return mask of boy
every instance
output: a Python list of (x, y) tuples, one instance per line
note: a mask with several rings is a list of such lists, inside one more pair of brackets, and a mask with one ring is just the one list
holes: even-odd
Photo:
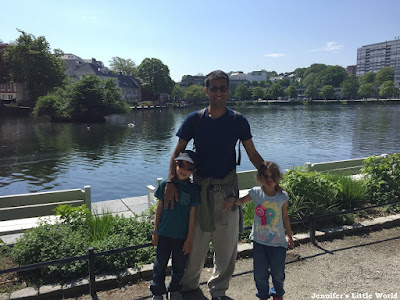
[[(185, 269), (188, 256), (192, 249), (195, 223), (196, 207), (200, 205), (200, 196), (198, 187), (191, 183), (189, 176), (196, 170), (196, 153), (189, 150), (184, 150), (174, 159), (177, 178), (173, 183), (167, 183), (167, 179), (163, 180), (155, 193), (155, 197), (159, 199), (157, 206), (154, 229), (152, 237), (153, 245), (157, 245), (156, 258), (153, 269), (153, 281), (150, 287), (153, 294), (153, 300), (162, 300), (163, 296), (167, 291), (165, 284), (165, 272), (169, 258), (172, 252), (172, 264), (171, 281), (168, 287), (168, 299), (180, 300), (182, 297), (180, 292), (182, 288), (181, 279)], [(175, 184), (179, 195), (179, 200), (172, 209), (170, 204), (166, 209), (164, 206), (164, 191), (167, 184)]]

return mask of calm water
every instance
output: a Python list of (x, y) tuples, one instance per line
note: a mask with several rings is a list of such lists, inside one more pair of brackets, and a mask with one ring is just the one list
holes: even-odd
[[(172, 110), (143, 110), (133, 111), (128, 115), (110, 117), (105, 124), (92, 124), (89, 129), (85, 124), (64, 124), (40, 123), (28, 118), (11, 118), (0, 114), (0, 195), (74, 188), (81, 188), (85, 185), (92, 185), (92, 202), (135, 196), (141, 196), (146, 194), (145, 186), (149, 184), (155, 185), (155, 178), (167, 176), (168, 162), (177, 140), (175, 133), (187, 114), (194, 108)], [(277, 106), (236, 108), (248, 118), (252, 128), (253, 139), (257, 149), (264, 159), (274, 160), (279, 163), (282, 169), (302, 165), (306, 162), (319, 162), (363, 157), (376, 154), (400, 152), (400, 104), (392, 104), (322, 105)], [(254, 169), (243, 150), (241, 170)], [(127, 123), (133, 123), (135, 127), (128, 127)]]

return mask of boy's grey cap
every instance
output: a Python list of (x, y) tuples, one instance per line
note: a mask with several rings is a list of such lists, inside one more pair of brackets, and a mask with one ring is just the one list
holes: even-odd
[(196, 153), (190, 150), (185, 150), (181, 152), (174, 160), (177, 161), (181, 160), (186, 161), (195, 165), (197, 164), (197, 160)]

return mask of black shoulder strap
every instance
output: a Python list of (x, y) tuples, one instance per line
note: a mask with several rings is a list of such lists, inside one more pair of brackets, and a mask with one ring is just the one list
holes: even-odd
[[(196, 113), (196, 118), (193, 125), (194, 132), (193, 136), (195, 136), (195, 133), (199, 125), (198, 125), (200, 120), (205, 113), (207, 109), (207, 107), (198, 111), (197, 115)], [(239, 119), (241, 115), (241, 113), (234, 110), (233, 109), (234, 114), (234, 118), (236, 123), (237, 123), (238, 129), (240, 126)], [(241, 161), (241, 151), (240, 146), (241, 142), (239, 138), (238, 145), (238, 158), (236, 164), (236, 165), (240, 165)], [(195, 151), (195, 144), (193, 141), (193, 151)]]

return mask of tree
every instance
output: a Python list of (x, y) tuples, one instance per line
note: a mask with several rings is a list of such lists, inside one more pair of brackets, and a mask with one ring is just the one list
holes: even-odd
[(198, 104), (202, 101), (207, 99), (207, 95), (206, 95), (204, 87), (199, 85), (191, 85), (191, 86), (185, 89), (184, 92), (184, 99), (190, 103), (197, 104)]
[(179, 85), (180, 84), (175, 84), (175, 85), (171, 92), (171, 96), (175, 101), (178, 100), (182, 99), (184, 96), (184, 92)]
[(383, 82), (380, 89), (379, 94), (382, 97), (388, 97), (389, 99), (398, 94), (399, 93), (399, 89), (395, 87), (395, 83), (393, 81), (389, 80), (384, 82)]
[(126, 113), (130, 110), (129, 105), (121, 100), (122, 96), (120, 90), (113, 79), (103, 80), (93, 74), (89, 76), (85, 76), (80, 80), (71, 83), (63, 89), (58, 89), (52, 93), (46, 95), (39, 98), (34, 109), (34, 115), (39, 116), (46, 116), (50, 117), (51, 121), (69, 121), (69, 120), (81, 122), (103, 122), (105, 116), (117, 113)]
[(110, 61), (110, 70), (115, 73), (117, 74), (120, 72), (125, 75), (132, 76), (136, 76), (137, 71), (137, 67), (135, 63), (130, 59), (124, 59), (120, 57), (116, 56), (118, 57), (113, 57)]
[(340, 87), (341, 84), (346, 77), (347, 75), (346, 71), (343, 67), (339, 66), (328, 66), (321, 72), (320, 83), (323, 86), (327, 85), (331, 85), (333, 87)]
[(255, 99), (263, 98), (264, 94), (264, 93), (261, 87), (255, 87), (252, 92), (252, 96), (254, 100)]
[(66, 68), (64, 62), (58, 58), (62, 53), (60, 50), (54, 50), (54, 55), (50, 51), (50, 45), (43, 36), (36, 37), (23, 31), (18, 30), (21, 34), (18, 38), (15, 43), (8, 46), (4, 55), (10, 66), (11, 78), (14, 82), (26, 83), (28, 89), (34, 103), (41, 96), (45, 95), (53, 90), (54, 88), (62, 86), (64, 82)]
[(304, 93), (304, 95), (312, 100), (317, 97), (318, 97), (318, 90), (315, 85), (312, 84), (308, 86)]
[(394, 81), (394, 68), (392, 67), (382, 67), (377, 73), (375, 78), (375, 82), (378, 87), (382, 85), (385, 81)]
[(298, 94), (296, 87), (294, 85), (290, 85), (285, 91), (285, 94), (291, 99), (293, 99), (297, 98)]
[(372, 83), (362, 83), (358, 91), (358, 94), (364, 98), (366, 98), (376, 96), (376, 88), (374, 84)]
[(275, 82), (271, 85), (271, 86), (268, 91), (269, 95), (272, 99), (278, 99), (280, 97), (284, 97), (284, 90), (282, 86), (279, 83)]
[(335, 93), (335, 90), (332, 85), (326, 85), (322, 87), (321, 91), (321, 95), (325, 100), (328, 99), (332, 99)]
[(341, 86), (341, 95), (346, 99), (354, 99), (357, 97), (357, 93), (359, 88), (359, 84), (357, 78), (353, 75), (349, 75), (347, 79), (344, 81), (343, 82)]
[(236, 89), (234, 95), (235, 93), (235, 96), (239, 97), (242, 101), (250, 98), (250, 93), (247, 87), (243, 84), (239, 84)]
[(152, 92), (154, 96), (154, 100), (158, 99), (161, 93), (170, 93), (174, 87), (173, 82), (170, 76), (170, 71), (167, 65), (163, 64), (161, 60), (154, 58), (145, 58), (142, 62), (137, 69), (137, 76), (141, 79), (144, 88)]
[(369, 83), (370, 84), (374, 83), (376, 75), (376, 73), (372, 71), (369, 72), (359, 77), (359, 79), (360, 85), (367, 84)]
[(0, 83), (5, 83), (10, 82), (10, 69), (9, 64), (6, 60), (4, 56), (5, 49), (9, 46), (7, 44), (3, 44), (1, 40), (0, 42)]
[(311, 73), (307, 75), (302, 82), (302, 84), (304, 87), (308, 87), (310, 85), (317, 85), (315, 84), (319, 81), (318, 78), (317, 74), (313, 73)]

